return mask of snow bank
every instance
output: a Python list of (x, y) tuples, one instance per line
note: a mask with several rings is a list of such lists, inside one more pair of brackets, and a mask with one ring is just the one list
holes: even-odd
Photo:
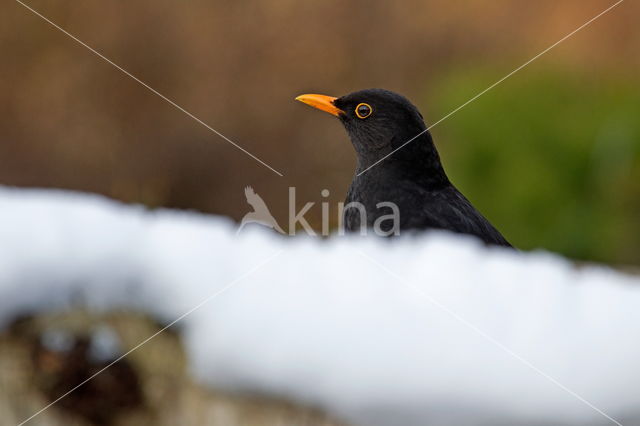
[(489, 250), (470, 238), (440, 233), (395, 239), (334, 238), (327, 241), (309, 238), (286, 238), (256, 229), (236, 236), (235, 224), (224, 218), (177, 211), (147, 211), (140, 207), (122, 205), (97, 196), (64, 192), (0, 188), (0, 327), (23, 311), (59, 310), (82, 302), (94, 309), (131, 308), (143, 310), (164, 321), (171, 321), (207, 300), (179, 323), (196, 379), (223, 389), (276, 394), (324, 408), (360, 425), (615, 424), (608, 416), (626, 424), (640, 424), (640, 338), (640, 279), (595, 266), (579, 270), (558, 256), (543, 253), (523, 254), (496, 248)]

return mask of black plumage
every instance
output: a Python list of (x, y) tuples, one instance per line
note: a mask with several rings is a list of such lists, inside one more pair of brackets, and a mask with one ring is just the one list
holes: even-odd
[[(346, 203), (357, 202), (365, 206), (367, 226), (372, 227), (378, 218), (391, 212), (387, 208), (378, 208), (378, 202), (393, 202), (400, 210), (400, 230), (442, 229), (476, 236), (488, 244), (511, 246), (501, 234), (472, 205), (452, 184), (445, 173), (431, 135), (427, 130), (422, 116), (416, 107), (401, 95), (382, 89), (370, 89), (352, 93), (339, 98), (327, 98), (336, 110), (305, 102), (338, 116), (346, 129), (357, 154), (357, 165), (356, 172), (347, 194)], [(361, 213), (356, 209), (350, 208), (344, 211), (344, 225), (347, 230), (356, 231), (360, 230)], [(416, 139), (405, 145), (412, 138)]]

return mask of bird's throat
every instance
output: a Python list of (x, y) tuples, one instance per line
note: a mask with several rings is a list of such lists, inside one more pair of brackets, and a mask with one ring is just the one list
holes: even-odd
[(390, 143), (380, 144), (381, 147), (385, 147), (388, 149), (367, 150), (363, 152), (358, 151), (357, 159), (356, 178), (371, 173), (384, 176), (391, 176), (395, 179), (409, 179), (424, 183), (429, 186), (438, 186), (450, 183), (449, 182), (430, 134), (427, 132), (408, 143), (408, 138), (394, 137)]

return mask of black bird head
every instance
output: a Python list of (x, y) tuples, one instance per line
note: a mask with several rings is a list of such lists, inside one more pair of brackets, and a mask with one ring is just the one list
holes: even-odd
[(373, 165), (410, 174), (419, 173), (422, 177), (439, 181), (448, 181), (442, 168), (439, 157), (430, 134), (427, 130), (422, 116), (416, 107), (404, 97), (396, 93), (381, 89), (368, 89), (349, 94), (338, 98), (315, 94), (298, 95), (297, 100), (338, 117), (347, 130), (358, 157), (358, 173)]

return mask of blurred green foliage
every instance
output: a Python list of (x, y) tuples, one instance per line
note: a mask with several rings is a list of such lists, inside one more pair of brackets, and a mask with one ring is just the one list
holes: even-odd
[[(607, 78), (548, 69), (541, 71), (528, 70), (507, 81), (437, 126), (432, 131), (451, 179), (514, 245), (524, 249), (544, 248), (562, 253), (576, 259), (635, 264), (640, 264), (640, 86), (631, 77)], [(435, 89), (426, 97), (431, 108), (428, 120), (433, 123), (505, 73), (497, 70), (458, 68), (459, 72), (447, 74), (433, 85)]]

